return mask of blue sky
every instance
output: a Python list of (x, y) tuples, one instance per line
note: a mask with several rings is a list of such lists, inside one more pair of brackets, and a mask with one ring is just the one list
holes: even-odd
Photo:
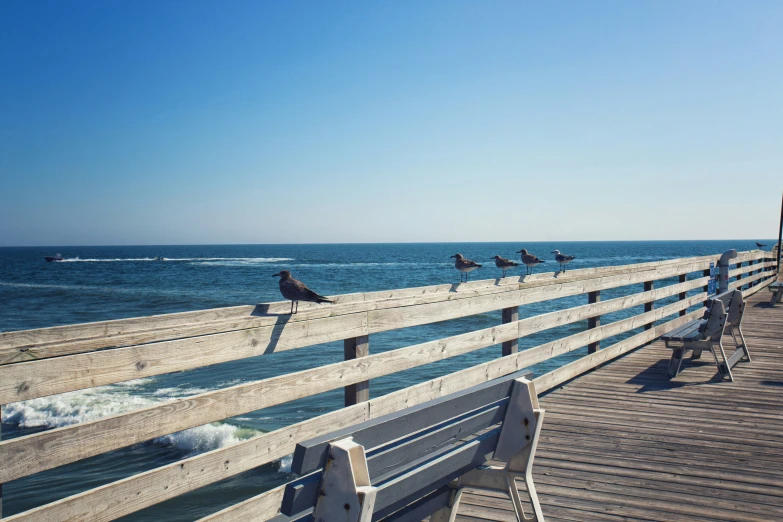
[(776, 235), (783, 176), (783, 2), (658, 1), (532, 2), (469, 1), (285, 2), (5, 0), (0, 6), (0, 245), (176, 244), (235, 243), (769, 238)]

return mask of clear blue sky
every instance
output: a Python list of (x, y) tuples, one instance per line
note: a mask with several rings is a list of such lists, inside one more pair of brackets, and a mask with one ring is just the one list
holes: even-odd
[(688, 1), (339, 1), (69, 1), (4, 0), (0, 5), (0, 245), (176, 244), (223, 243), (768, 238), (776, 235), (783, 173), (783, 1)]

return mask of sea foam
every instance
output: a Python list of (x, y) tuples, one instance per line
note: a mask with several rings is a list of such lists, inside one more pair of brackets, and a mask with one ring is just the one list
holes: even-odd
[[(150, 386), (152, 378), (132, 381), (7, 404), (3, 409), (3, 422), (13, 424), (23, 428), (55, 428), (93, 421), (106, 417), (168, 402), (180, 398), (191, 396), (209, 390), (195, 387), (176, 387), (153, 389)], [(153, 443), (165, 446), (173, 446), (190, 454), (194, 454), (237, 443), (258, 433), (254, 429), (244, 428), (227, 423), (211, 423), (154, 439)]]

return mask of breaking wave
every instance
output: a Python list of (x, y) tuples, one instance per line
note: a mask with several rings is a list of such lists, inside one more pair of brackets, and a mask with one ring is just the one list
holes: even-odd
[[(154, 378), (146, 378), (122, 383), (8, 404), (3, 408), (3, 421), (24, 428), (54, 428), (92, 421), (106, 417), (164, 403), (169, 401), (194, 395), (209, 390), (192, 387), (184, 387), (149, 389), (149, 384), (153, 383)], [(190, 454), (194, 454), (233, 444), (257, 434), (256, 430), (227, 423), (212, 423), (157, 438), (152, 442), (164, 446), (173, 446)]]
[(148, 257), (140, 258), (79, 258), (78, 256), (73, 258), (66, 258), (58, 263), (79, 262), (201, 262), (205, 263), (214, 262), (238, 262), (250, 264), (261, 263), (270, 263), (286, 261), (292, 261), (292, 258), (274, 257), (263, 257), (241, 258), (224, 257), (216, 258), (203, 257), (183, 258), (172, 258), (164, 257), (160, 259)]

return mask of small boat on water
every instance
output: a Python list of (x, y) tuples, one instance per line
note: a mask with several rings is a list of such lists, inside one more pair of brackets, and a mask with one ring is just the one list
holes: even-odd
[(50, 262), (62, 261), (65, 259), (61, 256), (62, 255), (58, 253), (54, 256), (45, 256), (45, 261)]

